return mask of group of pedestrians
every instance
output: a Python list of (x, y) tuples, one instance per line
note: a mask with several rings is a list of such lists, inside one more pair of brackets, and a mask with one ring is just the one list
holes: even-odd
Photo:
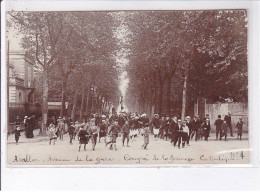
[(21, 120), (19, 116), (17, 116), (14, 123), (15, 125), (15, 129), (14, 131), (16, 144), (18, 144), (19, 139), (21, 135), (21, 133), (20, 135), (22, 128), (21, 129), (22, 124), (24, 126), (24, 130), (26, 138), (33, 138), (34, 136), (33, 131), (35, 127), (35, 116), (33, 113), (30, 117), (26, 116), (24, 118), (21, 122)]
[[(48, 120), (48, 125), (49, 143), (54, 145), (58, 138), (63, 141), (64, 134), (68, 133), (70, 145), (77, 140), (79, 141), (79, 147), (78, 151), (81, 151), (82, 145), (85, 151), (87, 144), (91, 142), (92, 144), (91, 148), (94, 151), (98, 140), (100, 144), (102, 137), (106, 146), (109, 145), (109, 149), (113, 150), (117, 150), (117, 138), (122, 135), (122, 146), (130, 147), (129, 142), (131, 138), (133, 140), (139, 136), (141, 136), (143, 140), (142, 149), (147, 149), (150, 135), (151, 133), (156, 141), (160, 139), (168, 141), (169, 140), (174, 147), (183, 148), (190, 145), (190, 142), (194, 137), (195, 141), (202, 140), (208, 141), (208, 137), (210, 136), (211, 126), (209, 115), (207, 113), (205, 119), (200, 119), (199, 115), (195, 115), (193, 119), (188, 115), (184, 120), (179, 119), (175, 116), (169, 117), (168, 115), (160, 117), (156, 113), (150, 121), (146, 114), (139, 115), (136, 113), (132, 114), (122, 113), (119, 114), (115, 113), (112, 116), (95, 114), (85, 122), (79, 123), (78, 121), (73, 122), (71, 118), (57, 118), (53, 117)], [(229, 129), (231, 136), (233, 136), (231, 121), (231, 113), (229, 112), (222, 121), (220, 114), (215, 122), (216, 130), (216, 140), (227, 140), (227, 135)], [(241, 140), (243, 127), (243, 123), (242, 118), (239, 118), (239, 122), (235, 125), (238, 133), (238, 139)], [(18, 117), (16, 123), (15, 139), (18, 144), (20, 134), (20, 123)]]
[[(153, 133), (155, 139), (161, 138), (166, 140), (170, 138), (170, 142), (175, 146), (178, 145), (178, 148), (185, 147), (185, 144), (190, 145), (190, 140), (195, 139), (195, 141), (202, 140), (208, 141), (210, 135), (211, 129), (211, 125), (209, 115), (208, 113), (204, 119), (201, 119), (199, 115), (194, 116), (193, 121), (190, 116), (186, 116), (185, 120), (178, 119), (176, 115), (171, 118), (168, 116), (164, 117), (164, 115), (160, 120), (159, 115), (155, 114), (151, 122), (152, 133)], [(216, 140), (222, 140), (223, 137), (227, 142), (227, 135), (230, 130), (230, 136), (234, 138), (233, 133), (231, 121), (231, 112), (228, 112), (223, 121), (220, 114), (214, 124), (216, 125)], [(243, 124), (242, 117), (240, 117), (238, 122), (236, 125), (237, 135), (237, 139), (242, 140), (242, 136)]]

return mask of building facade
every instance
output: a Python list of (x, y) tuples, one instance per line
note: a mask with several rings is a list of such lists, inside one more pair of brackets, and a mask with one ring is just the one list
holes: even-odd
[(33, 74), (34, 70), (33, 64), (30, 63), (27, 59), (24, 51), (10, 51), (9, 54), (9, 122), (13, 122), (16, 116), (19, 115), (21, 119), (24, 115), (28, 115), (35, 111), (34, 108), (34, 91), (35, 91)]

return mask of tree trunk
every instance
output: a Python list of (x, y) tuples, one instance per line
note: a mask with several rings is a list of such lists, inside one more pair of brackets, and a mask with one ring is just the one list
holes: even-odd
[(90, 87), (88, 87), (87, 92), (86, 105), (85, 111), (86, 115), (88, 114), (89, 106), (89, 101), (90, 91)]
[(170, 103), (171, 97), (171, 80), (172, 76), (169, 76), (167, 80), (168, 80), (167, 87), (167, 114), (170, 115), (171, 105), (171, 101)]
[(154, 91), (154, 103), (153, 101), (154, 107), (154, 113), (158, 113), (158, 94), (157, 87), (155, 84)]
[(93, 112), (94, 104), (93, 100), (94, 102), (94, 96), (92, 96), (91, 99), (91, 115)]
[(188, 75), (188, 67), (186, 67), (185, 70), (185, 75), (184, 80), (183, 91), (182, 106), (182, 110), (181, 119), (184, 120), (186, 112), (187, 95), (187, 91)]
[(85, 88), (83, 87), (82, 95), (81, 102), (80, 115), (79, 122), (82, 122), (83, 121), (84, 113), (84, 109), (85, 95)]
[(61, 102), (61, 106), (60, 117), (63, 117), (65, 113), (65, 108), (66, 94), (67, 79), (67, 77), (64, 77), (62, 81), (62, 87)]
[(78, 92), (79, 88), (77, 88), (75, 94), (73, 102), (73, 106), (71, 116), (71, 120), (72, 118), (73, 122), (75, 122), (76, 112), (77, 100)]
[(48, 74), (46, 70), (44, 71), (43, 72), (43, 88), (42, 105), (42, 125), (40, 130), (39, 135), (45, 136), (47, 135), (46, 132), (47, 123), (48, 115), (48, 89), (49, 91), (48, 84)]
[(162, 115), (162, 107), (163, 93), (163, 83), (161, 80), (159, 83), (159, 91), (158, 106), (158, 112), (160, 118)]

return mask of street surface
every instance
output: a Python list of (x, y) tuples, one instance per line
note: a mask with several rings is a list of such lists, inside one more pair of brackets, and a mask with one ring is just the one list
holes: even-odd
[(249, 146), (248, 141), (248, 135), (244, 133), (242, 141), (236, 139), (236, 137), (228, 138), (228, 141), (215, 141), (215, 134), (211, 133), (208, 142), (199, 140), (201, 141), (195, 142), (193, 139), (190, 143), (190, 145), (180, 149), (171, 145), (170, 141), (160, 140), (155, 140), (151, 134), (150, 137), (150, 143), (148, 146), (148, 150), (143, 150), (141, 147), (143, 143), (143, 138), (139, 134), (139, 137), (129, 142), (130, 147), (123, 147), (121, 137), (117, 138), (117, 151), (113, 150), (109, 150), (109, 146), (106, 147), (103, 138), (101, 139), (101, 143), (97, 143), (95, 152), (93, 151), (91, 141), (87, 146), (87, 150), (84, 152), (83, 145), (80, 152), (78, 151), (79, 143), (76, 139), (70, 146), (68, 134), (64, 134), (64, 140), (62, 141), (58, 139), (55, 145), (49, 145), (48, 137), (37, 137), (38, 131), (34, 131), (36, 137), (32, 139), (27, 139), (24, 137), (24, 133), (21, 133), (20, 142), (17, 146), (14, 140), (14, 135), (10, 135), (8, 138), (7, 157), (9, 165), (81, 165), (89, 166), (108, 165), (145, 165), (154, 164), (158, 165), (187, 164), (245, 164), (249, 163), (249, 154), (248, 150)]

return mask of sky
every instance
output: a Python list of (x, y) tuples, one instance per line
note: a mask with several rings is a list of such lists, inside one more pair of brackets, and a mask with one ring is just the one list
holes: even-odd
[[(117, 38), (118, 42), (118, 43), (121, 47), (121, 50), (118, 51), (116, 57), (116, 61), (117, 65), (120, 69), (121, 74), (120, 74), (119, 78), (120, 80), (119, 89), (121, 93), (121, 96), (123, 96), (123, 105), (127, 111), (127, 108), (124, 102), (125, 97), (129, 82), (128, 75), (127, 77), (127, 72), (125, 69), (129, 62), (129, 59), (127, 58), (128, 50), (124, 48), (124, 44), (125, 45), (129, 44), (129, 40), (127, 38), (128, 34), (131, 33), (127, 27), (124, 23), (124, 17), (127, 16), (123, 13), (125, 12), (118, 12), (114, 14), (116, 14), (121, 23), (117, 28), (115, 32), (115, 37)], [(120, 104), (117, 110), (120, 111), (121, 106)]]

